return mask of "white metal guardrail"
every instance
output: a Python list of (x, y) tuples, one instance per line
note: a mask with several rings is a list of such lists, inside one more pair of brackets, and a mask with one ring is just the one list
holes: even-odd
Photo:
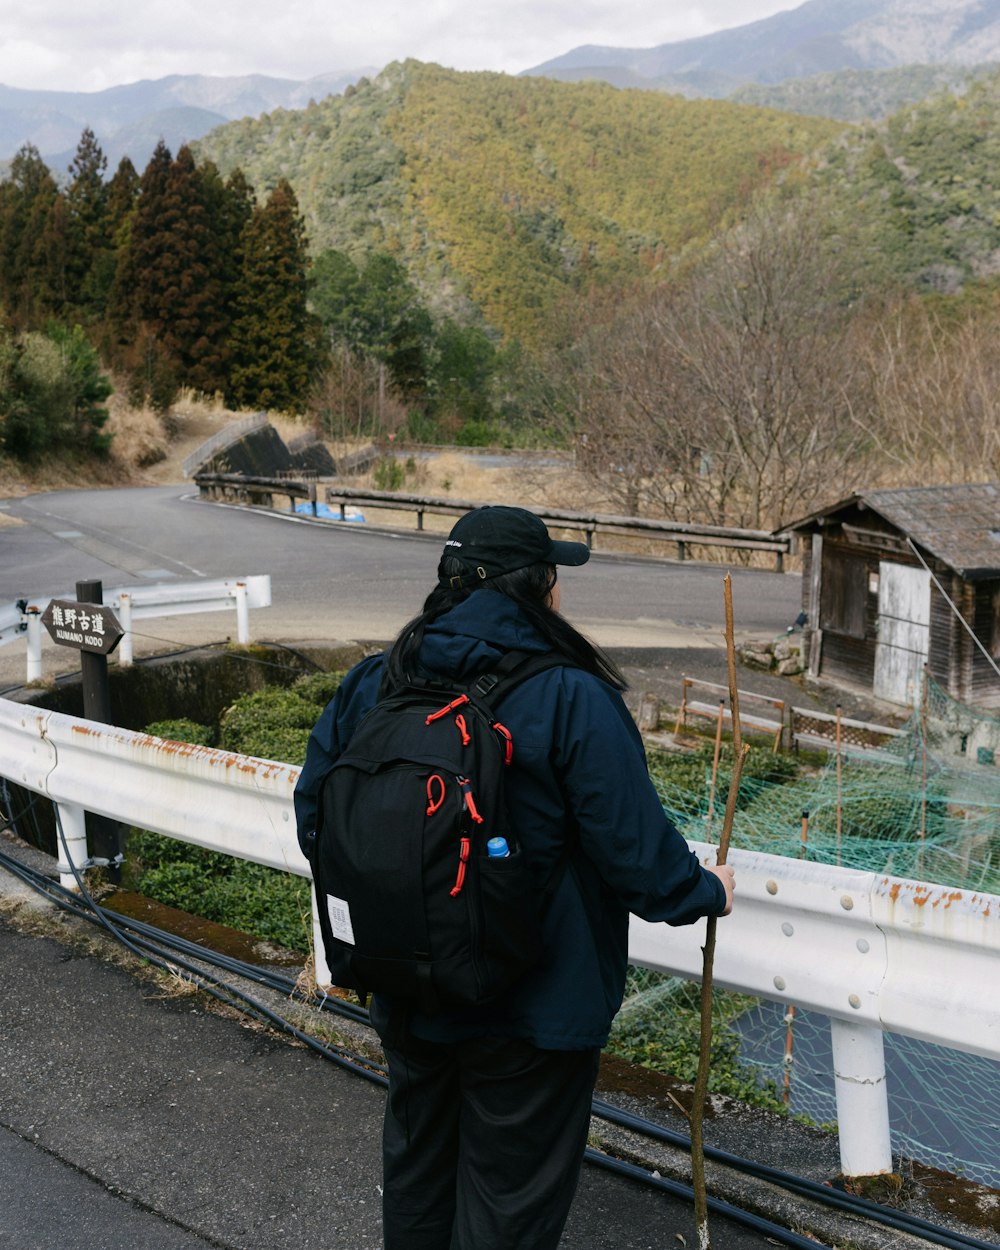
[[(245, 577), (147, 584), (111, 589), (104, 592), (104, 603), (115, 611), (125, 633), (117, 650), (119, 662), (127, 666), (133, 662), (133, 622), (139, 619), (228, 610), (235, 610), (237, 615), (237, 639), (243, 645), (250, 641), (249, 611), (271, 605), (271, 576), (264, 574)], [(0, 645), (24, 639), (27, 644), (27, 682), (42, 676), (41, 644), (42, 638), (41, 614), (50, 599), (75, 599), (69, 592), (21, 600), (0, 610)]]
[[(735, 850), (731, 860), (738, 873), (737, 907), (720, 926), (714, 973), (719, 984), (754, 996), (813, 1009), (831, 1017), (842, 1169), (846, 1175), (869, 1175), (892, 1170), (883, 1046), (883, 1029), (1000, 1060), (1000, 1013), (990, 988), (1000, 983), (1000, 898), (866, 872)], [(207, 748), (175, 743), (0, 699), (0, 776), (52, 799), (58, 806), (74, 863), (86, 862), (83, 811), (93, 811), (199, 845), (305, 876), (309, 872), (297, 846), (292, 801), (297, 768)], [(632, 919), (628, 956), (633, 963), (694, 979), (700, 978), (704, 923), (678, 930)], [(708, 863), (715, 858), (712, 846), (692, 844)], [(64, 884), (74, 884), (69, 863), (59, 865)]]

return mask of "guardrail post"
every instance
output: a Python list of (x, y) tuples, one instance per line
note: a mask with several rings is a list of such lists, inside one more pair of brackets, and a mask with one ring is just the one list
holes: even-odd
[(311, 509), (311, 513), (315, 518), (318, 514), (317, 501), (317, 486), (315, 481), (310, 481), (307, 485), (308, 494), (307, 499)]
[(133, 662), (132, 612), (131, 595), (127, 592), (121, 592), (118, 601), (118, 612), (119, 622), (124, 632), (118, 648), (118, 657), (120, 666), (125, 667), (131, 666)]
[(88, 857), (85, 812), (83, 808), (71, 803), (54, 804), (57, 826), (61, 833), (59, 841), (57, 866), (60, 876), (60, 884), (67, 889), (77, 889), (76, 877), (73, 872), (73, 866), (82, 876)]
[(677, 540), (678, 560), (681, 561), (685, 561), (687, 557), (687, 544), (685, 541)]
[(42, 627), (41, 614), (37, 608), (29, 607), (25, 613), (27, 626), (27, 651), (26, 680), (28, 684), (42, 678)]
[(842, 1173), (847, 1177), (875, 1176), (893, 1171), (882, 1029), (878, 1026), (831, 1018), (831, 1034)]
[(249, 612), (247, 587), (245, 582), (237, 582), (235, 586), (235, 593), (237, 616), (238, 643), (245, 644), (250, 642)]

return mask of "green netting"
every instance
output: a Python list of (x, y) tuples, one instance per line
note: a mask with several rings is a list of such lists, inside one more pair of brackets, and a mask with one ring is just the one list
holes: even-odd
[[(767, 747), (752, 749), (744, 768), (732, 837), (734, 847), (1000, 894), (1000, 716), (958, 704), (929, 679), (919, 706), (901, 734), (872, 749), (817, 752), (806, 757), (772, 756)], [(1000, 1063), (887, 1034), (886, 1053), (894, 1152), (991, 1185), (1000, 1185)], [(716, 993), (714, 1007), (714, 1087), (736, 1093), (749, 1087), (752, 1098), (823, 1123), (836, 1119), (828, 1020), (787, 1006)], [(698, 1008), (684, 982), (640, 969), (631, 969), (626, 1001), (615, 1027), (611, 1049), (689, 1080), (693, 1023)], [(690, 753), (651, 755), (651, 771), (664, 804), (683, 833), (692, 840), (719, 841), (733, 760), (731, 748), (723, 746), (718, 768), (713, 768), (714, 741)]]
[[(952, 701), (933, 680), (928, 680), (924, 700), (901, 733), (877, 748), (820, 754), (815, 764), (792, 768), (759, 749), (751, 752), (742, 782), (732, 836), (733, 846), (1000, 894), (1000, 719)], [(653, 773), (664, 804), (687, 837), (715, 842), (719, 839), (732, 766), (732, 748), (724, 747), (713, 785), (713, 744), (707, 744), (691, 757), (661, 757), (653, 761)]]

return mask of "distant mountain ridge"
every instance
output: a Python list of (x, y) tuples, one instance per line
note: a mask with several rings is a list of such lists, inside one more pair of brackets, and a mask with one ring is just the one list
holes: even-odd
[(213, 161), (225, 177), (238, 166), (258, 190), (287, 177), (295, 191), (313, 251), (340, 249), (361, 265), (373, 251), (388, 251), (403, 264), (435, 314), (477, 318), (502, 335), (530, 345), (557, 331), (555, 312), (567, 292), (639, 280), (710, 237), (727, 213), (756, 187), (842, 133), (839, 123), (712, 100), (684, 101), (652, 91), (624, 93), (601, 83), (570, 84), (484, 72), (471, 73), (410, 61), (391, 64), (375, 78), (299, 112), (286, 111), (228, 123), (195, 144), (196, 157)]
[(877, 71), (906, 66), (950, 64), (958, 66), (1000, 62), (1000, 0), (809, 0), (798, 7), (742, 26), (704, 36), (648, 48), (580, 47), (526, 71), (525, 75), (577, 80), (583, 77), (604, 80), (619, 86), (647, 87), (722, 98), (749, 84), (772, 84), (846, 70)]
[(91, 93), (21, 89), (0, 85), (0, 160), (10, 159), (24, 143), (33, 143), (58, 175), (73, 154), (85, 125), (93, 129), (112, 169), (127, 154), (141, 170), (161, 136), (174, 151), (184, 142), (194, 141), (225, 122), (284, 108), (305, 108), (309, 102), (339, 93), (373, 69), (367, 68), (334, 72), (303, 80), (280, 79), (256, 74), (234, 77), (198, 75), (174, 75), (155, 80), (144, 80)]

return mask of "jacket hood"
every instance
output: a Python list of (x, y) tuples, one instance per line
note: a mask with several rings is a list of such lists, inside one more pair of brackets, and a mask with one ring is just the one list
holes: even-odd
[(434, 675), (462, 678), (471, 677), (489, 669), (507, 650), (546, 652), (552, 648), (524, 615), (516, 603), (504, 594), (486, 589), (475, 592), (427, 628), (420, 656), (421, 667)]

